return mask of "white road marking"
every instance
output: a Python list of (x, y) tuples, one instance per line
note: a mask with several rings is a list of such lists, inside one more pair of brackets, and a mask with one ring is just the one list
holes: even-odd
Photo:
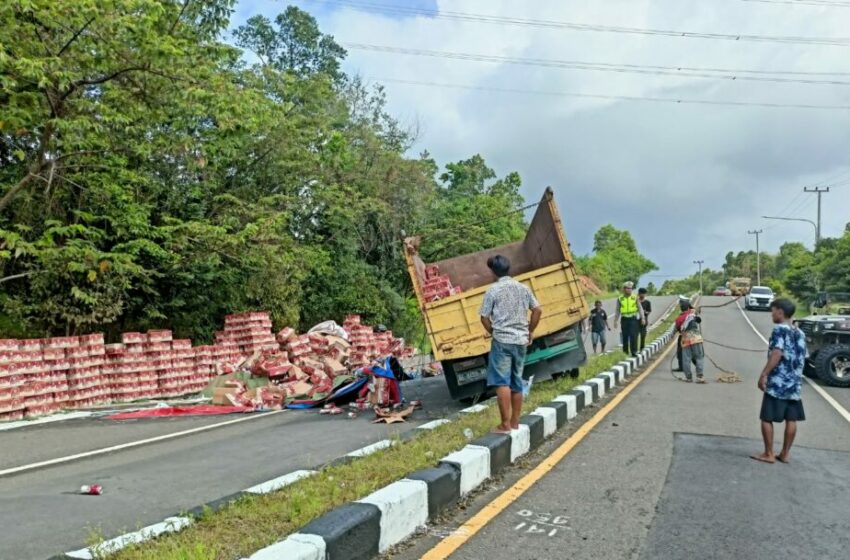
[[(844, 408), (822, 387), (808, 378), (804, 377), (802, 378), (829, 404), (847, 421), (850, 422), (850, 413)], [(753, 323), (742, 308), (736, 301), (736, 305), (748, 324), (761, 340), (768, 346), (769, 342), (761, 333)]]
[(246, 414), (245, 417), (159, 436), (80, 453), (1, 470), (0, 477), (16, 474), (36, 469), (114, 452), (172, 439), (217, 428), (266, 417), (284, 412), (284, 410), (260, 413)]

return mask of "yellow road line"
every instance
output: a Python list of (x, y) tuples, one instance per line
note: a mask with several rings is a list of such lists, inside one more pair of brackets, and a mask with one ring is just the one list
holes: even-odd
[(624, 388), (562, 444), (536, 467), (488, 504), (459, 528), (428, 551), (420, 560), (445, 560), (468, 541), (498, 515), (519, 498), (545, 475), (549, 472), (567, 455), (613, 410), (650, 374), (656, 369), (675, 346), (671, 344), (650, 367)]

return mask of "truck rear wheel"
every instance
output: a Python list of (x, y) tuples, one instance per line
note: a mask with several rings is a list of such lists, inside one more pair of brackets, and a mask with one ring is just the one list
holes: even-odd
[(580, 372), (580, 368), (574, 368), (568, 372), (571, 378), (575, 379), (579, 377)]
[(818, 351), (815, 361), (815, 367), (819, 378), (827, 384), (839, 387), (850, 387), (850, 345), (839, 344), (824, 347)]

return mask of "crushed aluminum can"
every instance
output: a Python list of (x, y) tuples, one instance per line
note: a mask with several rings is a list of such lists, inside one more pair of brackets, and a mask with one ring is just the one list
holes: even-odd
[(349, 412), (347, 415), (349, 419), (354, 419), (358, 417), (358, 414), (355, 412)]
[(103, 492), (103, 487), (98, 484), (94, 484), (90, 485), (85, 485), (81, 486), (80, 490), (80, 494), (87, 495), (101, 495)]

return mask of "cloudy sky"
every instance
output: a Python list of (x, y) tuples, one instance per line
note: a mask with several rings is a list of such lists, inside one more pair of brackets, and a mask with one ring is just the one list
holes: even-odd
[[(521, 2), (498, 0), (300, 0), (293, 3), (317, 16), (322, 30), (347, 47), (354, 44), (526, 59), (521, 65), (350, 49), (344, 70), (387, 85), (391, 111), (407, 124), (417, 123), (421, 131), (414, 153), (426, 149), (442, 164), (480, 153), (500, 175), (513, 171), (521, 173), (525, 198), (536, 201), (547, 184), (553, 186), (575, 252), (590, 252), (594, 230), (607, 222), (632, 231), (641, 250), (662, 267), (652, 281), (691, 273), (695, 258), (717, 268), (727, 251), (755, 247), (748, 229), (763, 229), (762, 249), (773, 250), (788, 239), (813, 243), (813, 227), (806, 223), (763, 221), (762, 215), (816, 218), (816, 196), (802, 193), (803, 185), (838, 185), (824, 197), (823, 234), (837, 236), (850, 219), (850, 37), (850, 0), (546, 0)], [(452, 13), (634, 28), (720, 34), (843, 39), (844, 45), (713, 39), (577, 30), (558, 26), (509, 25), (459, 20)], [(615, 97), (844, 106), (849, 109), (812, 109), (659, 102)], [(587, 70), (526, 64), (528, 59), (639, 66), (640, 73)], [(233, 23), (260, 13), (274, 18), (288, 3), (274, 0), (241, 0)], [(734, 69), (722, 78), (649, 74), (647, 66)], [(379, 6), (415, 7), (420, 13), (397, 13)], [(614, 96), (608, 99), (570, 96), (563, 93)], [(805, 80), (843, 82), (836, 84), (798, 83)], [(403, 84), (399, 80), (440, 85)]]

